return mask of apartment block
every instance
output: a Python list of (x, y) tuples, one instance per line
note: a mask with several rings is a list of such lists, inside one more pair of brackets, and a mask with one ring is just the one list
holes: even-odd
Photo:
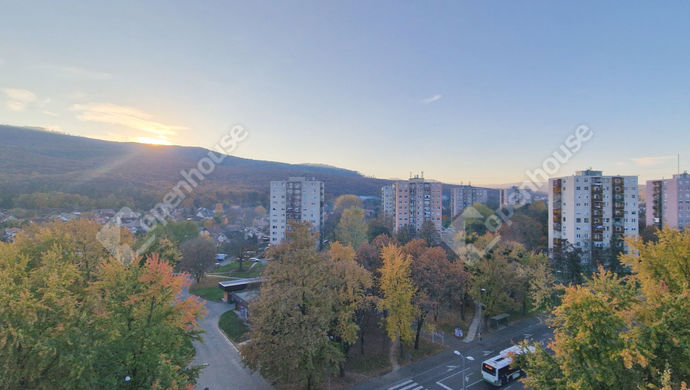
[(572, 176), (549, 179), (548, 188), (548, 234), (550, 251), (557, 251), (563, 249), (566, 242), (583, 251), (582, 263), (589, 263), (598, 252), (615, 242), (623, 248), (623, 238), (638, 235), (638, 176), (604, 176), (601, 171), (586, 170), (578, 172)]
[(476, 203), (487, 205), (494, 199), (496, 198), (499, 192), (498, 190), (467, 185), (463, 185), (451, 188), (451, 215), (453, 218), (464, 211), (468, 207)]
[(690, 226), (690, 175), (686, 172), (674, 175), (671, 179), (651, 180), (646, 182), (646, 187), (645, 191), (646, 197), (646, 222), (647, 226), (655, 226), (660, 229), (667, 228), (683, 229)]
[(442, 225), (442, 186), (440, 182), (428, 181), (422, 177), (416, 176), (406, 181), (398, 181), (393, 184), (394, 202), (394, 228), (396, 232), (402, 229), (410, 226), (417, 230), (419, 230), (425, 221), (432, 221), (440, 233)]
[(499, 201), (499, 206), (503, 208), (523, 206), (532, 203), (532, 199), (533, 195), (531, 189), (526, 189), (520, 188), (516, 186), (513, 186), (508, 188), (500, 190)]
[(395, 213), (395, 204), (394, 189), (394, 185), (387, 185), (382, 187), (381, 191), (382, 207), (383, 212), (385, 217), (393, 217)]
[(291, 221), (302, 222), (309, 222), (315, 231), (320, 233), (324, 218), (324, 182), (302, 177), (291, 177), (286, 180), (278, 181), (271, 181), (270, 186), (270, 243), (275, 245), (283, 242)]

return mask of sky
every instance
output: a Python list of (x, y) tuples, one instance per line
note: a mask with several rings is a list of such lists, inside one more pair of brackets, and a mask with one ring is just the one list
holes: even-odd
[(640, 175), (640, 181), (676, 174), (678, 152), (681, 170), (690, 168), (690, 2), (556, 2), (372, 1), (272, 2), (188, 1), (104, 2), (0, 1), (0, 123), (44, 128), (99, 139), (214, 147), (231, 126), (241, 124), (250, 134), (233, 153), (239, 157), (295, 163), (320, 163), (351, 169), (380, 178), (407, 178), (412, 172), (449, 183), (492, 184), (522, 182), (581, 125), (587, 125), (595, 135), (553, 175), (560, 176), (591, 167), (607, 174)]

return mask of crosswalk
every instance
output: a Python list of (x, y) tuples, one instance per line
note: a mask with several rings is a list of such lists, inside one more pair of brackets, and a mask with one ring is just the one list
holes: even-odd
[(397, 384), (386, 389), (389, 390), (421, 390), (425, 389), (424, 387), (415, 382), (411, 379), (410, 379), (403, 382)]

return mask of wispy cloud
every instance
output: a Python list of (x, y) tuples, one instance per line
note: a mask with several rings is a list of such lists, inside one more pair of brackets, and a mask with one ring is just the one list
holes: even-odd
[(430, 104), (439, 100), (443, 97), (441, 94), (437, 94), (432, 96), (421, 100), (421, 103), (428, 104)]
[(153, 115), (140, 110), (136, 108), (107, 103), (90, 103), (86, 104), (76, 104), (71, 107), (72, 110), (79, 112), (77, 116), (79, 120), (105, 123), (123, 126), (132, 129), (146, 132), (165, 137), (169, 135), (174, 135), (178, 131), (187, 129), (186, 127), (173, 125), (164, 124), (154, 120)]
[(37, 98), (36, 94), (28, 90), (22, 89), (9, 88), (5, 88), (3, 91), (8, 99), (5, 104), (6, 108), (11, 111), (19, 112), (25, 110), (28, 104), (35, 102)]
[(639, 166), (644, 167), (654, 166), (668, 160), (674, 159), (677, 157), (674, 155), (667, 155), (663, 156), (648, 156), (630, 159)]

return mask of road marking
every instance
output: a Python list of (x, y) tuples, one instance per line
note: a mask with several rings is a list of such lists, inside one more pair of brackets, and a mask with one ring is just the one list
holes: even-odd
[(526, 338), (530, 338), (533, 334), (529, 333), (524, 333), (524, 337)]
[(439, 381), (435, 383), (437, 384), (437, 385), (445, 389), (446, 390), (453, 390), (453, 389), (443, 384)]
[(443, 384), (442, 382), (446, 380), (459, 374), (463, 374), (466, 371), (470, 369), (471, 368), (467, 368), (463, 370), (462, 370), (443, 378), (436, 382), (436, 384), (443, 388), (447, 390), (453, 390), (453, 389)]
[(415, 382), (411, 379), (409, 379), (405, 381), (388, 388), (387, 390), (419, 390), (424, 389), (424, 387)]
[(487, 356), (493, 353), (493, 351), (488, 351), (484, 350), (486, 351), (482, 351), (483, 355), (486, 356)]
[(403, 382), (390, 387), (386, 390), (393, 390), (397, 389), (401, 386), (403, 386), (413, 382), (411, 379), (410, 379)]

